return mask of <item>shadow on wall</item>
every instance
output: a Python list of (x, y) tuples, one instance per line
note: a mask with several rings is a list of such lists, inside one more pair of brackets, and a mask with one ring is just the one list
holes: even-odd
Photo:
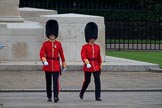
[(4, 46), (1, 42), (0, 44), (0, 48), (1, 50)]

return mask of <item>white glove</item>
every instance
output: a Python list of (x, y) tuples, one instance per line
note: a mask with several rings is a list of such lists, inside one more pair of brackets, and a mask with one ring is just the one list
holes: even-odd
[(43, 64), (46, 66), (48, 66), (48, 62), (46, 60)]
[(64, 73), (67, 69), (68, 68), (62, 68), (62, 70)]
[(86, 65), (87, 68), (91, 68), (91, 65), (89, 64)]

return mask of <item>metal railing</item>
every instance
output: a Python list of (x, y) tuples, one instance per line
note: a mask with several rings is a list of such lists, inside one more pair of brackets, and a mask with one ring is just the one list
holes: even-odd
[[(151, 7), (146, 8), (144, 4), (143, 6), (137, 4), (133, 5), (127, 5), (129, 4), (124, 5), (118, 4), (116, 5), (107, 3), (107, 1), (105, 0), (99, 3), (97, 0), (68, 0), (70, 1), (66, 2), (63, 0), (32, 0), (20, 0), (20, 7), (32, 7), (49, 9), (56, 10), (60, 13), (76, 13), (93, 15), (104, 16), (105, 20), (106, 39), (105, 44), (107, 49), (116, 50), (162, 50), (162, 12), (154, 8), (153, 10)], [(162, 3), (161, 1), (156, 0), (156, 2)]]
[(107, 49), (124, 50), (162, 50), (162, 27), (160, 22), (156, 22), (140, 21), (107, 21), (106, 24), (106, 47)]

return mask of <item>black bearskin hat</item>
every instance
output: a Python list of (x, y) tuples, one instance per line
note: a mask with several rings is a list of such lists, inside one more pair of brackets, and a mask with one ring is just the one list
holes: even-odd
[(46, 23), (46, 36), (49, 38), (50, 35), (52, 35), (56, 36), (56, 39), (58, 37), (58, 33), (59, 29), (58, 22), (55, 20), (48, 20)]
[(97, 24), (93, 22), (90, 22), (86, 24), (85, 31), (84, 30), (85, 34), (85, 39), (88, 44), (89, 40), (90, 39), (95, 39), (95, 41), (98, 37), (98, 28)]

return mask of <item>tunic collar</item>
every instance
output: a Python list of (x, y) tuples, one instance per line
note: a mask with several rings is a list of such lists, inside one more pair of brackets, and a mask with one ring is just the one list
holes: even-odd
[(50, 39), (47, 41), (54, 42), (56, 41), (56, 39), (52, 40)]

